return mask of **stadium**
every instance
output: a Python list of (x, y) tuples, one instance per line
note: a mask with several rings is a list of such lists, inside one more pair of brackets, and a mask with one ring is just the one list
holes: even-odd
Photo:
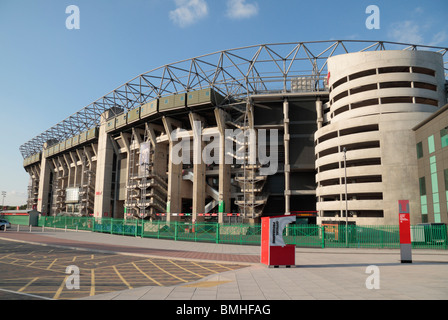
[[(256, 222), (263, 216), (295, 213), (303, 223), (318, 224), (334, 221), (348, 221), (361, 225), (398, 224), (397, 200), (410, 199), (412, 224), (422, 222), (418, 163), (414, 128), (447, 104), (446, 56), (447, 48), (379, 41), (340, 40), (266, 44), (220, 51), (169, 64), (139, 75), (19, 147), (29, 176), (28, 207), (50, 216), (67, 215), (175, 221)], [(447, 221), (446, 205), (442, 221)]]

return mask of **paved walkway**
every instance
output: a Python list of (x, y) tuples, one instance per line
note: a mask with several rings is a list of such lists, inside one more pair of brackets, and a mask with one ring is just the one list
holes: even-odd
[(141, 299), (152, 300), (320, 300), (336, 299), (341, 300), (368, 300), (372, 299), (391, 300), (444, 300), (448, 299), (448, 251), (430, 250), (413, 250), (413, 264), (400, 264), (400, 251), (393, 249), (322, 249), (296, 248), (296, 266), (291, 268), (272, 268), (260, 264), (260, 247), (193, 242), (186, 242), (121, 236), (89, 232), (57, 231), (47, 230), (41, 233), (36, 228), (35, 232), (10, 232), (0, 233), (0, 237), (55, 246), (69, 247), (133, 255), (142, 255), (192, 260), (231, 262), (247, 264), (246, 268), (225, 272), (207, 277), (197, 282), (167, 287), (149, 286), (88, 297), (84, 299), (111, 300)]

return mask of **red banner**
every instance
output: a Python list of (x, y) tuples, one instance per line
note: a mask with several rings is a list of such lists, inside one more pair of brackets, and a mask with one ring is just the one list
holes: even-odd
[(400, 244), (411, 244), (410, 218), (409, 207), (409, 200), (399, 200), (399, 224), (400, 240)]

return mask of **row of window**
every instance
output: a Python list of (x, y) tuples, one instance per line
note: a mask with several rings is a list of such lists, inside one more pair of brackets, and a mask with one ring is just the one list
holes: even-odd
[[(347, 168), (354, 167), (368, 166), (372, 166), (381, 165), (381, 158), (369, 158), (365, 159), (361, 159), (347, 160), (346, 163)], [(344, 168), (344, 163), (343, 161), (339, 162), (340, 161), (332, 163), (331, 163), (323, 165), (319, 167), (318, 168), (318, 172), (321, 173), (326, 171), (333, 170), (341, 168)]]
[[(371, 175), (369, 176), (357, 176), (347, 177), (347, 184), (360, 183), (377, 183), (382, 182), (382, 176), (380, 175)], [(338, 178), (335, 178), (319, 181), (319, 186), (325, 186), (344, 185), (345, 183), (345, 179), (344, 177)]]
[(368, 106), (389, 104), (398, 103), (406, 103), (413, 104), (411, 103), (421, 104), (425, 104), (434, 106), (438, 107), (438, 101), (434, 99), (426, 98), (422, 97), (400, 96), (394, 97), (386, 97), (369, 99), (350, 104), (341, 107), (336, 110), (332, 113), (332, 117), (333, 117), (347, 111), (352, 110), (359, 108)]
[(321, 151), (316, 154), (316, 159), (332, 154), (337, 154), (335, 153), (343, 152), (343, 151), (345, 147), (346, 151), (359, 150), (377, 148), (381, 147), (380, 146), (380, 141), (362, 141), (364, 142), (360, 142), (349, 144), (329, 148)]
[[(441, 147), (443, 148), (448, 146), (448, 126), (440, 130)], [(431, 135), (428, 139), (428, 150), (429, 154), (435, 152), (435, 144), (434, 135)], [(422, 142), (420, 142), (416, 144), (417, 155), (418, 160), (424, 156), (423, 146)]]
[(340, 93), (335, 96), (329, 103), (332, 104), (345, 97), (349, 95), (357, 94), (357, 93), (369, 91), (374, 90), (390, 88), (416, 88), (425, 89), (433, 91), (437, 91), (437, 85), (422, 82), (400, 81), (392, 81), (390, 82), (383, 82), (379, 83), (369, 84), (350, 89), (346, 91)]
[(342, 78), (336, 81), (330, 88), (330, 92), (340, 85), (347, 82), (347, 81), (351, 81), (360, 78), (372, 75), (390, 73), (417, 73), (424, 74), (432, 76), (435, 76), (435, 71), (431, 69), (421, 67), (397, 66), (389, 67), (377, 68), (361, 71)]
[[(352, 218), (354, 216), (364, 218), (380, 218), (384, 217), (384, 211), (382, 210), (351, 210), (350, 209), (349, 214)], [(345, 212), (335, 211), (329, 211), (325, 210), (322, 212), (322, 216), (325, 217), (345, 216)]]
[(340, 137), (348, 135), (362, 133), (367, 132), (378, 131), (379, 129), (379, 125), (377, 124), (370, 124), (372, 125), (357, 126), (344, 129), (337, 131), (330, 132), (316, 139), (315, 144), (316, 145), (323, 142), (339, 136)]

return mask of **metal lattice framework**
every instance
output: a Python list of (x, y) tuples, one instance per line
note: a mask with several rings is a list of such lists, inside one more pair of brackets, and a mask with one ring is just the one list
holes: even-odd
[[(266, 92), (289, 92), (292, 79), (311, 77), (318, 82), (327, 76), (327, 59), (331, 56), (353, 52), (387, 50), (424, 50), (438, 52), (444, 56), (446, 75), (448, 74), (447, 48), (382, 41), (344, 40), (336, 41), (321, 41), (286, 43), (266, 44), (250, 46), (216, 52), (165, 65), (142, 74), (127, 82), (19, 147), (21, 154), (25, 158), (42, 151), (44, 143), (48, 141), (50, 145), (69, 138), (91, 128), (99, 125), (101, 114), (114, 107), (127, 111), (154, 99), (169, 95), (212, 87), (226, 97), (243, 97)], [(318, 85), (312, 90), (320, 90)]]

